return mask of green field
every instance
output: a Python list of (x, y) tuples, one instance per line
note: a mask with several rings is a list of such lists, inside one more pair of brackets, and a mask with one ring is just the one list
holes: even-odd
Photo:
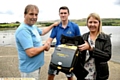
[[(103, 18), (102, 21), (102, 25), (105, 26), (120, 26), (120, 18)], [(18, 22), (10, 23), (0, 23), (0, 28), (15, 28), (19, 26), (20, 24), (20, 22), (16, 21)], [(57, 21), (58, 21), (60, 20), (55, 20), (53, 21), (46, 21), (42, 22), (44, 21), (41, 22), (39, 21), (35, 24), (41, 26), (41, 27), (45, 26), (43, 27), (48, 26)], [(76, 23), (80, 26), (86, 26), (86, 18), (82, 18), (84, 19), (77, 19), (79, 20), (72, 19), (71, 21), (75, 22)]]

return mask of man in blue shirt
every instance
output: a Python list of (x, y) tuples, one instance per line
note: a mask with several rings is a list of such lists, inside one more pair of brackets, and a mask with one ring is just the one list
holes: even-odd
[[(60, 24), (56, 27), (53, 28), (49, 39), (45, 42), (47, 43), (51, 43), (55, 37), (56, 39), (56, 45), (57, 47), (60, 43), (61, 45), (60, 40), (62, 33), (63, 35), (72, 37), (75, 36), (80, 36), (80, 32), (79, 27), (78, 25), (68, 20), (69, 12), (69, 11), (68, 7), (64, 6), (63, 6), (59, 8), (59, 15), (61, 19), (61, 20)], [(49, 65), (48, 76), (48, 80), (54, 80), (55, 75), (58, 74), (58, 71), (51, 68), (50, 67)], [(66, 74), (66, 75), (68, 79), (69, 80), (73, 80), (73, 73), (69, 74)]]
[(38, 28), (34, 25), (37, 21), (39, 10), (37, 6), (35, 5), (28, 5), (25, 7), (24, 16), (24, 22), (20, 24), (20, 25), (17, 29), (15, 33), (16, 44), (17, 46), (19, 62), (19, 68), (21, 73), (21, 77), (32, 78), (36, 78), (34, 79), (39, 80), (40, 67), (41, 68), (43, 66), (44, 62), (44, 50), (49, 50), (49, 46), (51, 45), (47, 43), (43, 45), (42, 42), (40, 35), (43, 35), (50, 31), (54, 26), (58, 25), (59, 24), (55, 23), (48, 27), (42, 30)]

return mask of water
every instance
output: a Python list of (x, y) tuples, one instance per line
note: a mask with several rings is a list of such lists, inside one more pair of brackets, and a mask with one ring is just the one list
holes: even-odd
[[(112, 48), (112, 52), (113, 56), (112, 54), (112, 59), (111, 60), (118, 62), (120, 62), (120, 52), (119, 54), (120, 50), (120, 34), (119, 36), (120, 32), (120, 26), (103, 26), (103, 32), (105, 32), (107, 34), (113, 34), (111, 36)], [(0, 46), (15, 46), (15, 40), (14, 36), (15, 30), (7, 30), (5, 31), (0, 31)], [(89, 31), (87, 27), (80, 27), (81, 34), (82, 34)], [(49, 33), (43, 36), (42, 37), (43, 42), (44, 41), (47, 40), (48, 36), (49, 38), (50, 33), (49, 31)]]

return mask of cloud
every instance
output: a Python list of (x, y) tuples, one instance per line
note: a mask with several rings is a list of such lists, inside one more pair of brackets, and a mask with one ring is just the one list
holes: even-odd
[[(22, 22), (24, 18), (24, 9), (27, 4), (34, 4), (38, 6), (39, 8), (39, 10), (38, 21), (51, 20), (59, 19), (59, 7), (64, 6), (68, 6), (68, 7), (70, 10), (70, 14), (69, 19), (77, 19), (86, 18), (91, 12), (95, 12), (99, 14), (102, 18), (115, 18), (120, 17), (120, 11), (118, 11), (120, 7), (116, 4), (114, 3), (118, 0), (23, 0), (25, 1), (21, 0), (22, 1), (18, 0), (3, 0), (0, 4), (0, 22), (13, 22), (18, 21)], [(5, 3), (4, 5), (2, 4)], [(120, 2), (119, 0), (118, 1)]]
[(115, 3), (115, 4), (120, 6), (120, 0), (116, 0)]
[(0, 10), (0, 14), (3, 14), (14, 15), (14, 12), (13, 12), (9, 10), (8, 11), (2, 12)]

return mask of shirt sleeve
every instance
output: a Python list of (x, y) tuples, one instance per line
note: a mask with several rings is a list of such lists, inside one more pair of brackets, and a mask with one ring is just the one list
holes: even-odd
[(33, 47), (33, 43), (30, 31), (25, 29), (25, 30), (20, 31), (17, 35), (18, 35), (17, 38), (20, 44), (23, 48), (25, 51), (25, 49)]
[(57, 33), (57, 27), (54, 27), (51, 32), (50, 37), (51, 38), (55, 38)]
[(42, 29), (38, 28), (37, 29), (37, 30), (41, 36), (42, 33)]
[(76, 25), (75, 30), (75, 32), (76, 36), (82, 35), (81, 34), (80, 29), (78, 25)]

